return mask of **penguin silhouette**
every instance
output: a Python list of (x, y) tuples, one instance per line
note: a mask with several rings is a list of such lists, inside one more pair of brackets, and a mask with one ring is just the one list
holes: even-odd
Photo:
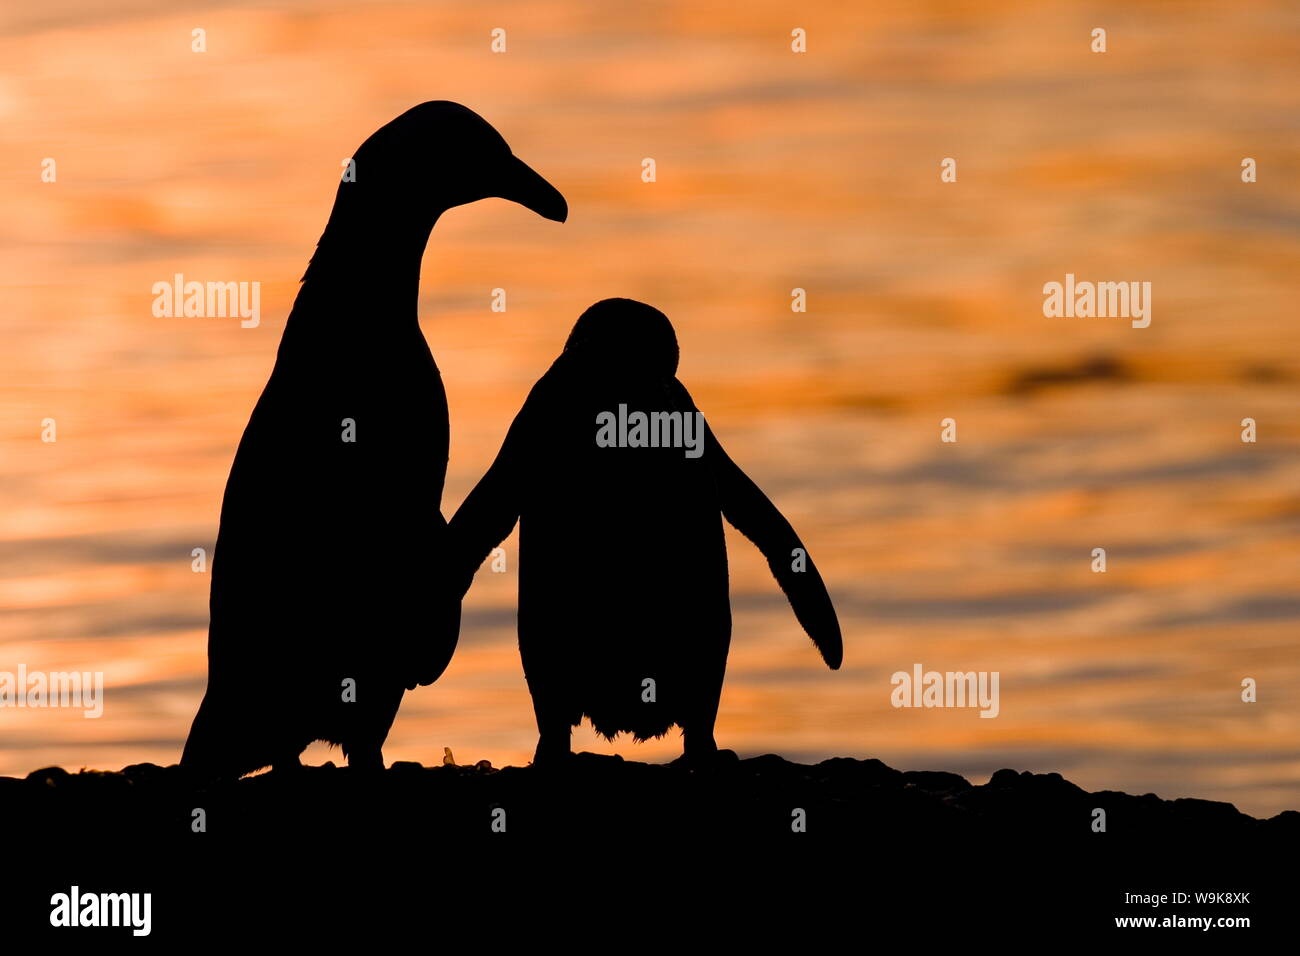
[(706, 765), (717, 756), (714, 729), (731, 635), (727, 556), (722, 524), (723, 516), (759, 548), (802, 625), (832, 670), (841, 666), (843, 639), (825, 584), (788, 521), (723, 450), (676, 375), (679, 352), (673, 326), (659, 310), (629, 299), (610, 299), (596, 303), (578, 319), (559, 357), (531, 391), (492, 465), (449, 524), (461, 595), (469, 588), (475, 570), (516, 525), (520, 525), (518, 629), (520, 652), (540, 734), (534, 762), (549, 763), (569, 755), (571, 729), (585, 717), (607, 739), (626, 731), (639, 741), (663, 735), (675, 724), (683, 729), (685, 760)]
[(208, 687), (186, 742), (181, 764), (220, 776), (297, 765), (303, 748), (318, 739), (341, 745), (351, 767), (383, 768), (382, 748), (405, 689), (434, 682), (447, 666), (458, 639), (460, 598), (444, 585), (446, 522), (439, 510), (448, 459), (449, 415), (440, 374), (418, 324), (417, 304), (421, 259), (431, 230), (442, 212), (487, 197), (506, 198), (560, 223), (568, 216), (562, 195), (516, 156), (493, 126), (462, 105), (438, 100), (418, 105), (376, 131), (356, 150), (288, 318), (272, 373), (244, 431), (225, 489), (212, 567)]

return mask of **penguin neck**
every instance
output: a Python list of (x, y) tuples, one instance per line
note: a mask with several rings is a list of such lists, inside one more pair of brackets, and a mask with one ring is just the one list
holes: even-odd
[(320, 238), (303, 278), (290, 320), (301, 314), (307, 326), (356, 322), (358, 308), (368, 314), (366, 321), (395, 327), (418, 326), (418, 301), (421, 264), (431, 231), (441, 212), (422, 222), (338, 215), (337, 208)]

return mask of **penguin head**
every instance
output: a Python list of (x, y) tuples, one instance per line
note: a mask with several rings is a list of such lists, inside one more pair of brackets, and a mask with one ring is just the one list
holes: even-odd
[(663, 313), (649, 305), (627, 298), (611, 298), (595, 303), (579, 317), (565, 344), (563, 355), (586, 368), (618, 375), (641, 374), (658, 377), (675, 377), (679, 360), (679, 347), (672, 324)]
[(483, 118), (464, 106), (448, 101), (429, 101), (408, 110), (372, 134), (353, 154), (352, 179), (345, 173), (338, 192), (338, 202), (359, 210), (367, 209), (386, 219), (409, 215), (431, 225), (447, 209), (496, 196), (515, 202), (546, 218), (562, 223), (567, 218), (568, 204), (559, 191), (513, 153), (502, 136)]

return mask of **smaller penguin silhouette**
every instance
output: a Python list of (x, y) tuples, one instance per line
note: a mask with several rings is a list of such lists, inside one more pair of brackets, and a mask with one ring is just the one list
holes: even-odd
[(520, 528), (518, 632), (521, 656), (540, 734), (534, 763), (551, 763), (570, 754), (571, 729), (587, 716), (598, 733), (610, 739), (624, 731), (640, 741), (664, 735), (673, 725), (682, 727), (686, 762), (705, 765), (718, 755), (714, 731), (732, 629), (723, 517), (758, 546), (802, 626), (832, 670), (842, 661), (842, 639), (837, 617), (821, 576), (786, 518), (724, 451), (676, 374), (679, 355), (677, 337), (667, 317), (649, 305), (627, 299), (609, 299), (594, 304), (577, 321), (560, 356), (532, 389), (492, 466), (449, 523), (449, 550), (461, 595), (469, 588), (475, 570), (519, 522)]

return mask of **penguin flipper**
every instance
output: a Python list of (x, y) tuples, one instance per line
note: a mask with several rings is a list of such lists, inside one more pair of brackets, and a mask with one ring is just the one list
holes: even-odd
[(516, 479), (504, 445), (495, 462), (471, 492), (451, 520), (449, 527), (449, 580), (452, 593), (463, 597), (471, 585), (476, 572), (490, 554), (512, 531), (519, 517), (519, 506), (515, 485)]
[(530, 429), (536, 414), (537, 386), (514, 420), (492, 465), (466, 498), (449, 523), (449, 578), (453, 593), (463, 597), (471, 585), (475, 573), (494, 549), (511, 533), (520, 515), (522, 496), (521, 483), (531, 439)]
[[(799, 623), (811, 639), (830, 669), (835, 670), (842, 664), (843, 646), (841, 630), (832, 601), (821, 576), (790, 523), (773, 503), (728, 455), (705, 422), (706, 449), (705, 458), (709, 463), (724, 518), (755, 545), (766, 559), (771, 572), (787, 598)], [(678, 401), (691, 411), (698, 411), (684, 386), (675, 380)]]
[(461, 615), (461, 600), (454, 581), (450, 581), (446, 587), (437, 589), (435, 596), (436, 606), (433, 613), (436, 619), (431, 631), (435, 636), (435, 640), (423, 644), (404, 682), (407, 690), (414, 690), (416, 686), (428, 686), (437, 681), (447, 669), (458, 645)]

